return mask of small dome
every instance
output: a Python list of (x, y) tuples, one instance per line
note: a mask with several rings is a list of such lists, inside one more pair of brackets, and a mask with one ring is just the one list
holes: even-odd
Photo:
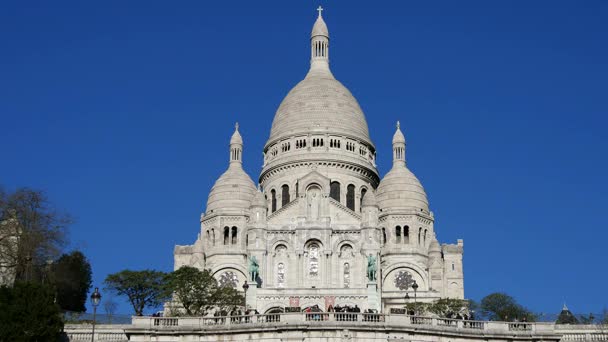
[(242, 145), (243, 143), (242, 135), (241, 137), (239, 130), (238, 132), (239, 126), (239, 125), (237, 122), (235, 125), (235, 131), (232, 136), (230, 140), (230, 144), (238, 144)]
[(399, 163), (393, 165), (393, 167), (385, 176), (381, 181), (376, 191), (376, 195), (379, 207), (383, 210), (402, 210), (415, 209), (419, 211), (421, 210), (429, 214), (429, 206), (426, 194), (424, 189), (420, 182), (416, 177), (404, 164)]
[(361, 206), (364, 207), (378, 207), (376, 197), (373, 190), (366, 192), (363, 198)]
[(254, 197), (251, 207), (258, 207), (267, 208), (267, 202), (265, 197), (263, 193), (258, 189)]
[(313, 27), (311, 35), (311, 38), (317, 36), (324, 36), (328, 38), (329, 38), (329, 33), (328, 28), (322, 17), (320, 13)]
[(249, 209), (252, 201), (257, 190), (252, 180), (245, 172), (239, 163), (231, 163), (227, 171), (219, 177), (210, 191), (207, 203), (206, 213), (209, 214), (213, 212)]
[(400, 129), (400, 124), (398, 120), (397, 124), (397, 128), (392, 141), (393, 144), (398, 143), (404, 143), (405, 145), (405, 138), (401, 130)]
[(429, 253), (441, 253), (441, 248), (437, 240), (435, 239), (433, 239), (430, 244), (429, 249)]

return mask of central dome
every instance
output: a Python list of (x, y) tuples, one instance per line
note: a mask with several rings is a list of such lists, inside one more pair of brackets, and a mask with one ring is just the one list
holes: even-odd
[(305, 79), (296, 85), (288, 94), (279, 106), (274, 119), (268, 143), (297, 134), (313, 132), (333, 133), (347, 136), (351, 138), (363, 140), (371, 145), (371, 141), (367, 124), (365, 117), (357, 101), (346, 87), (336, 80), (330, 72), (310, 72)]
[(329, 32), (323, 19), (320, 15), (316, 21), (311, 34), (311, 67), (306, 77), (291, 90), (281, 103), (274, 118), (267, 147), (277, 141), (298, 135), (311, 133), (320, 134), (329, 133), (343, 136), (360, 141), (373, 147), (369, 134), (368, 126), (364, 114), (357, 101), (346, 87), (335, 79), (329, 68)]

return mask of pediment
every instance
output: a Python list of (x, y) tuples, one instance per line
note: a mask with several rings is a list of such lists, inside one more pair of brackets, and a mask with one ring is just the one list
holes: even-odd
[(321, 187), (322, 193), (329, 194), (329, 189), (330, 179), (315, 170), (314, 170), (303, 176), (305, 177), (300, 178), (298, 182), (300, 191), (305, 192), (311, 185), (316, 184)]
[(302, 196), (291, 202), (275, 212), (268, 216), (268, 224), (273, 225), (295, 227), (305, 224), (310, 224), (318, 221), (324, 227), (329, 220), (330, 225), (337, 226), (355, 228), (359, 228), (361, 223), (361, 216), (331, 198), (324, 197), (321, 203), (324, 207), (320, 212), (321, 215), (314, 219), (310, 217), (310, 212), (307, 207), (308, 203), (306, 196)]

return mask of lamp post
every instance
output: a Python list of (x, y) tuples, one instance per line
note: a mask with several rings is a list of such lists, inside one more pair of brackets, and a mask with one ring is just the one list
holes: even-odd
[(99, 304), (101, 300), (101, 295), (97, 287), (96, 287), (90, 298), (93, 306), (93, 319), (92, 336), (91, 341), (94, 342), (95, 327), (96, 319), (96, 309)]
[(243, 287), (244, 293), (244, 298), (245, 302), (244, 305), (245, 311), (247, 307), (246, 294), (247, 296), (247, 291), (249, 287), (248, 283), (247, 282), (246, 280), (245, 282), (242, 287)]
[(417, 290), (419, 286), (418, 285), (414, 279), (414, 281), (412, 287), (414, 291), (414, 303), (416, 303), (417, 295)]

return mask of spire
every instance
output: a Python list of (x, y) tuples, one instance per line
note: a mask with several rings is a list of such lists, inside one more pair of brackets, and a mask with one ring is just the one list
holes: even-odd
[(394, 166), (397, 165), (405, 165), (405, 151), (406, 143), (405, 138), (400, 128), (400, 123), (398, 120), (396, 126), (396, 131), (393, 137), (392, 143), (393, 145), (393, 162)]
[(314, 74), (331, 75), (329, 68), (329, 34), (327, 26), (323, 19), (322, 13), (323, 9), (320, 5), (317, 10), (318, 12), (318, 16), (314, 24), (311, 35), (311, 66), (309, 75)]
[(235, 125), (235, 130), (231, 138), (230, 143), (230, 164), (237, 163), (242, 164), (242, 159), (243, 141), (238, 129), (239, 129), (238, 121)]

